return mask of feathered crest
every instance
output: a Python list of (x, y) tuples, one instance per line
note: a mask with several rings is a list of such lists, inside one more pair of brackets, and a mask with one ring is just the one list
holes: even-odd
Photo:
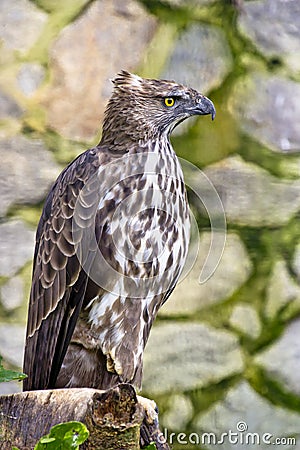
[(128, 86), (134, 86), (139, 87), (143, 81), (143, 79), (137, 75), (131, 73), (125, 70), (121, 70), (112, 81), (115, 87), (119, 87), (120, 88)]
[(116, 76), (115, 78), (111, 80), (114, 85), (115, 91), (117, 95), (118, 91), (127, 92), (134, 91), (135, 95), (140, 95), (145, 98), (160, 97), (176, 95), (177, 96), (184, 96), (189, 89), (179, 84), (174, 81), (168, 80), (161, 80), (149, 78), (143, 78), (135, 74), (133, 74), (125, 70), (121, 70)]

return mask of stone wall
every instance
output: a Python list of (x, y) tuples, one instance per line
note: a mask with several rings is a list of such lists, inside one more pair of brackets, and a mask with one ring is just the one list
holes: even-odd
[[(0, 155), (0, 216), (0, 353), (10, 367), (21, 367), (35, 228), (46, 193), (63, 166), (78, 154), (99, 141), (101, 117), (112, 88), (109, 80), (122, 68), (150, 77), (172, 78), (192, 86), (211, 97), (216, 105), (217, 117), (213, 123), (204, 118), (185, 122), (173, 136), (173, 145), (180, 156), (200, 167), (213, 183), (223, 203), (227, 222), (227, 238), (222, 258), (212, 277), (202, 285), (197, 281), (212, 239), (209, 221), (195, 198), (191, 197), (192, 207), (200, 229), (200, 252), (193, 268), (178, 286), (161, 312), (150, 337), (145, 356), (144, 393), (155, 398), (160, 408), (162, 425), (171, 433), (204, 433), (240, 432), (239, 439), (247, 434), (241, 423), (252, 433), (298, 438), (298, 444), (286, 444), (284, 448), (300, 448), (300, 318), (300, 155), (300, 3), (296, 0), (215, 1), (211, 0), (120, 1), (116, 0), (35, 0), (1, 0), (0, 5)], [(196, 448), (253, 448), (239, 442), (238, 446), (228, 441), (224, 444), (207, 443)], [(0, 384), (1, 393), (19, 390), (17, 383)], [(177, 434), (173, 439), (173, 448), (193, 448), (192, 442), (180, 445)], [(256, 448), (264, 449), (270, 446), (262, 441)]]

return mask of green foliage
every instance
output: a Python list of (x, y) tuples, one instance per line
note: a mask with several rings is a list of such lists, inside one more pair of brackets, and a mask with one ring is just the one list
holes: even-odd
[[(89, 432), (85, 425), (79, 422), (72, 421), (68, 422), (59, 424), (52, 427), (49, 434), (41, 438), (34, 448), (34, 450), (79, 450), (79, 445), (85, 442), (89, 435)], [(16, 447), (12, 447), (12, 450), (20, 450)]]
[(145, 446), (144, 450), (157, 450), (157, 448), (154, 442), (150, 443), (146, 448)]
[(85, 425), (79, 422), (73, 421), (59, 424), (52, 427), (49, 434), (41, 438), (33, 450), (79, 450), (79, 445), (85, 442), (89, 435), (89, 432)]
[(20, 381), (27, 377), (26, 376), (26, 375), (20, 372), (15, 371), (7, 369), (4, 368), (2, 364), (2, 358), (0, 355), (0, 382), (8, 382), (14, 380)]

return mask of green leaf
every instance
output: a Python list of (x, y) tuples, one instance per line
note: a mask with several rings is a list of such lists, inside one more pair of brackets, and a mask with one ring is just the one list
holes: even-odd
[(27, 377), (27, 375), (23, 374), (23, 373), (11, 370), (5, 369), (2, 364), (2, 358), (0, 355), (0, 382), (8, 382), (13, 380), (17, 380), (20, 381)]
[(89, 432), (85, 425), (79, 422), (68, 422), (56, 425), (51, 428), (50, 433), (46, 436), (42, 437), (38, 443), (35, 447), (35, 450), (78, 450), (80, 444), (84, 443), (89, 436)]
[(153, 442), (151, 442), (148, 446), (143, 449), (145, 450), (157, 450), (156, 444)]
[(57, 439), (53, 438), (52, 438), (45, 436), (46, 437), (42, 437), (39, 442), (39, 443), (43, 444), (47, 444), (51, 442), (53, 442)]

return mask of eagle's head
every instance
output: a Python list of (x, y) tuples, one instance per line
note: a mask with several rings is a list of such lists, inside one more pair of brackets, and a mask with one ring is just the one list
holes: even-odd
[(128, 141), (145, 142), (164, 136), (168, 136), (175, 126), (187, 118), (194, 115), (211, 115), (213, 120), (215, 116), (215, 109), (212, 101), (192, 88), (186, 87), (173, 81), (150, 79), (146, 79), (122, 70), (113, 81), (114, 89), (106, 109), (104, 117), (102, 143), (121, 144)]

